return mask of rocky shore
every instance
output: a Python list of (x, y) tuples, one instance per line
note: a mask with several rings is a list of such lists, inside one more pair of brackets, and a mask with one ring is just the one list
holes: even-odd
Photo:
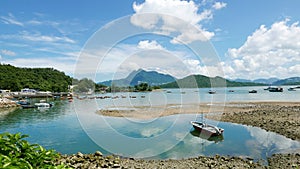
[(5, 98), (0, 98), (0, 108), (8, 108), (17, 107), (18, 105), (14, 102), (9, 99)]
[(222, 114), (221, 121), (237, 123), (254, 126), (259, 127), (266, 130), (278, 133), (294, 140), (300, 140), (300, 103), (253, 103), (243, 111), (227, 111)]
[(253, 169), (280, 169), (299, 168), (300, 164), (300, 153), (292, 154), (276, 154), (269, 158), (268, 159), (268, 163), (267, 165), (260, 162), (255, 162), (251, 159), (245, 159), (238, 157), (228, 157), (216, 155), (212, 157), (201, 156), (193, 158), (175, 160), (171, 159), (165, 160), (150, 160), (142, 159), (126, 158), (122, 158), (118, 156), (108, 155), (110, 156), (103, 156), (101, 152), (98, 151), (93, 154), (85, 154), (79, 153), (71, 155), (64, 155), (54, 163), (59, 164), (64, 164), (71, 168), (90, 169), (110, 168), (133, 169), (183, 169), (187, 168), (194, 169), (213, 169), (246, 169), (244, 168)]

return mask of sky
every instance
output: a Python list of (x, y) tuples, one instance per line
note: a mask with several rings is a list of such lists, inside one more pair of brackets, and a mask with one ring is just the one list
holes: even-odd
[(241, 78), (248, 79), (268, 78), (272, 77), (283, 78), (300, 76), (300, 22), (299, 0), (290, 0), (286, 1), (278, 0), (245, 0), (241, 1), (215, 0), (195, 0), (191, 1), (177, 0), (114, 0), (106, 1), (92, 0), (86, 1), (56, 0), (46, 1), (30, 0), (26, 1), (8, 0), (1, 0), (0, 5), (0, 63), (22, 67), (51, 67), (62, 71), (71, 76), (81, 78), (86, 76), (97, 81), (126, 77), (132, 71), (141, 68), (170, 74), (178, 78), (193, 74), (201, 74), (209, 76), (220, 76), (231, 79)]

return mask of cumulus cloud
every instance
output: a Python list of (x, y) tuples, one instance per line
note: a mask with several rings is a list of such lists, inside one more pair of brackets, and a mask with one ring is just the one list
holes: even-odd
[(215, 2), (215, 4), (213, 6), (214, 9), (218, 10), (223, 8), (227, 6), (227, 4), (223, 2)]
[(285, 21), (274, 22), (269, 29), (266, 25), (261, 25), (252, 35), (248, 36), (247, 40), (241, 47), (237, 48), (233, 48), (229, 49), (227, 54), (231, 59), (231, 61), (226, 63), (224, 66), (231, 70), (236, 70), (230, 73), (232, 77), (238, 77), (254, 79), (260, 77), (277, 77), (282, 78), (299, 75), (300, 59), (300, 28), (297, 22), (288, 25), (289, 20), (283, 20)]
[[(135, 1), (133, 4), (133, 8), (136, 14), (131, 17), (131, 21), (134, 25), (142, 27), (146, 29), (153, 29), (157, 28), (159, 32), (169, 35), (170, 33), (179, 32), (179, 35), (174, 38), (171, 42), (174, 43), (184, 42), (185, 43), (190, 43), (193, 41), (198, 40), (205, 41), (209, 40), (214, 36), (214, 32), (208, 31), (202, 27), (201, 22), (212, 19), (213, 17), (213, 10), (220, 9), (226, 6), (226, 4), (220, 2), (215, 4), (207, 9), (200, 9), (200, 6), (193, 1), (171, 0), (145, 0), (145, 3), (137, 4)], [(145, 16), (138, 14), (147, 14), (151, 13), (154, 15), (149, 15)], [(189, 26), (192, 26), (191, 25), (197, 28), (196, 32), (194, 27), (192, 30)]]
[(159, 44), (158, 43), (158, 42), (154, 40), (152, 41), (146, 40), (141, 41), (139, 42), (137, 47), (140, 49), (147, 49), (149, 50), (154, 49), (161, 50), (165, 49)]

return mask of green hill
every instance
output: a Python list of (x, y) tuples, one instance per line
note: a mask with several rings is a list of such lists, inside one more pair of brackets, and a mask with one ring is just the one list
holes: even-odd
[(177, 81), (161, 85), (160, 87), (163, 88), (201, 88), (220, 87), (230, 87), (249, 86), (257, 86), (264, 85), (264, 84), (248, 82), (238, 82), (230, 81), (221, 77), (216, 77), (212, 78), (202, 75), (191, 75), (181, 79), (177, 80)]
[(65, 73), (59, 71), (52, 68), (21, 68), (15, 67), (11, 65), (0, 64), (0, 89), (7, 89), (13, 91), (19, 91), (23, 88), (30, 88), (42, 91), (62, 92), (68, 90), (68, 85), (72, 85), (72, 78), (69, 76), (65, 75)]
[(155, 86), (167, 83), (172, 82), (176, 80), (175, 78), (169, 75), (159, 73), (155, 71), (146, 71), (142, 69), (141, 69), (131, 72), (125, 79), (111, 80), (98, 83), (103, 85), (110, 86), (113, 84), (116, 86), (133, 86), (137, 85), (141, 83), (146, 83), (152, 86)]

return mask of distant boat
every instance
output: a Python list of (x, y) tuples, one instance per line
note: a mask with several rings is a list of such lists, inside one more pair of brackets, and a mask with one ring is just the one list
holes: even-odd
[(171, 91), (167, 91), (166, 93), (171, 93)]
[(233, 90), (229, 90), (230, 91), (227, 91), (231, 93), (235, 91)]
[(200, 132), (202, 133), (200, 134), (211, 136), (215, 136), (222, 135), (224, 131), (225, 130), (216, 126), (211, 125), (204, 123), (195, 121), (191, 121), (192, 126), (193, 124), (194, 129)]
[(257, 93), (257, 90), (249, 90), (249, 93)]
[(209, 90), (208, 93), (211, 94), (215, 94), (217, 92), (214, 90)]
[(30, 103), (26, 100), (20, 100), (16, 103), (22, 106), (23, 105), (30, 105)]
[(279, 87), (271, 87), (269, 90), (269, 92), (283, 92), (283, 88)]
[(35, 103), (34, 106), (38, 108), (49, 108), (53, 106), (54, 105), (50, 103), (46, 103), (46, 100), (40, 100), (40, 102), (39, 103)]
[(49, 108), (52, 106), (48, 103), (35, 103), (35, 105), (34, 103), (35, 107), (40, 108)]
[(288, 91), (296, 91), (295, 88), (289, 88)]
[(263, 89), (265, 90), (269, 90), (273, 87), (268, 86), (270, 87)]

